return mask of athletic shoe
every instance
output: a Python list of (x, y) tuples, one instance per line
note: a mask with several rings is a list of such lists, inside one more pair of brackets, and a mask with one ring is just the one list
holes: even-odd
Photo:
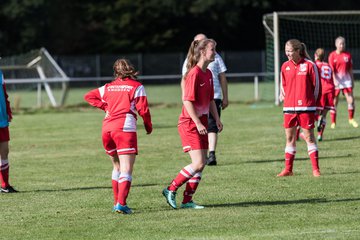
[(318, 135), (317, 138), (318, 141), (322, 141), (322, 135)]
[(209, 155), (208, 160), (207, 158), (206, 164), (210, 166), (214, 166), (217, 165), (216, 156), (214, 154), (210, 154), (212, 155)]
[(0, 188), (0, 193), (14, 193), (19, 192), (12, 187), (13, 186), (9, 186), (5, 188), (0, 187), (2, 188)]
[(336, 125), (336, 123), (331, 123), (331, 127), (330, 125), (331, 129), (335, 129)]
[(203, 209), (206, 207), (199, 205), (198, 205), (192, 201), (189, 202), (184, 204), (184, 203), (181, 204), (181, 208), (185, 208), (198, 209)]
[(358, 123), (354, 120), (356, 119), (350, 119), (349, 122), (349, 124), (353, 126), (354, 128), (358, 128)]
[(126, 205), (124, 205), (124, 206), (119, 203), (118, 202), (114, 208), (117, 213), (126, 214), (131, 214), (132, 212), (132, 210)]
[(314, 170), (313, 172), (313, 176), (316, 177), (320, 177), (321, 175), (319, 170)]
[(166, 198), (168, 204), (174, 209), (178, 208), (177, 207), (176, 202), (176, 193), (175, 191), (171, 191), (166, 188), (162, 191), (163, 196)]
[(288, 170), (284, 169), (282, 172), (277, 175), (277, 177), (278, 177), (293, 176), (293, 172)]

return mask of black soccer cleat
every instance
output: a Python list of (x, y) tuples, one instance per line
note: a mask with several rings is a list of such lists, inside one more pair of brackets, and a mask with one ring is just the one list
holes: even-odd
[(13, 186), (9, 186), (5, 188), (0, 187), (2, 188), (0, 188), (0, 193), (14, 193), (19, 192), (12, 187)]
[(214, 166), (217, 165), (216, 156), (214, 154), (210, 154), (207, 160), (206, 164), (210, 166)]

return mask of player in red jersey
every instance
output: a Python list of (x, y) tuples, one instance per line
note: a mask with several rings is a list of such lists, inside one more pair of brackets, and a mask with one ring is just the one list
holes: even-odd
[(317, 136), (318, 141), (322, 141), (323, 137), (323, 133), (326, 125), (326, 116), (328, 111), (335, 110), (334, 103), (335, 88), (332, 74), (332, 70), (329, 64), (323, 61), (325, 56), (325, 52), (323, 48), (318, 48), (315, 52), (314, 56), (316, 64), (318, 68), (321, 81), (321, 90), (322, 94), (319, 103), (318, 107), (319, 113), (318, 126), (317, 131), (318, 129), (318, 138)]
[(0, 82), (2, 86), (0, 88), (0, 180), (1, 184), (0, 193), (13, 193), (18, 192), (9, 184), (9, 169), (10, 167), (8, 159), (9, 149), (9, 143), (10, 139), (9, 132), (9, 123), (12, 119), (12, 112), (10, 106), (10, 102), (8, 101), (8, 97), (2, 72), (0, 70)]
[(112, 181), (112, 185), (114, 196), (114, 206), (113, 211), (126, 214), (132, 213), (132, 210), (126, 205), (126, 200), (129, 193), (132, 179), (132, 174), (136, 156), (138, 154), (137, 143), (136, 125), (137, 117), (136, 112), (142, 117), (147, 134), (152, 133), (152, 123), (146, 95), (144, 87), (137, 79), (138, 72), (135, 69), (126, 59), (118, 59), (113, 65), (115, 79), (110, 83), (106, 84), (100, 88), (89, 91), (84, 97), (89, 104), (105, 111), (106, 113), (103, 123), (102, 132), (102, 140), (106, 152), (110, 157), (113, 164)]
[(301, 127), (307, 144), (308, 152), (312, 163), (313, 171), (313, 176), (319, 177), (320, 173), (318, 161), (318, 150), (314, 134), (315, 120), (315, 114), (318, 97), (321, 96), (321, 86), (317, 66), (311, 61), (306, 49), (305, 44), (296, 39), (291, 39), (286, 42), (285, 47), (285, 52), (288, 59), (281, 67), (281, 87), (280, 100), (284, 102), (283, 106), (284, 118), (284, 125), (286, 137), (285, 160), (285, 169), (277, 175), (278, 177), (289, 176), (293, 176), (293, 163), (295, 158), (296, 148), (296, 133), (297, 125)]
[(336, 124), (336, 108), (338, 103), (340, 91), (342, 91), (346, 98), (348, 106), (348, 116), (349, 124), (356, 128), (358, 127), (358, 123), (354, 119), (355, 108), (355, 104), (353, 95), (354, 81), (353, 68), (352, 57), (350, 53), (345, 50), (345, 41), (344, 37), (338, 36), (335, 41), (336, 50), (329, 54), (328, 61), (333, 71), (333, 75), (335, 87), (335, 96), (334, 101), (335, 109), (330, 111), (332, 121), (331, 128), (335, 128)]
[(214, 100), (214, 90), (211, 70), (207, 69), (210, 62), (214, 61), (216, 52), (215, 50), (216, 44), (214, 40), (210, 39), (194, 40), (189, 48), (191, 53), (188, 57), (188, 66), (187, 71), (184, 77), (185, 81), (183, 93), (183, 104), (182, 111), (179, 117), (178, 126), (179, 135), (180, 135), (184, 152), (188, 152), (192, 161), (189, 165), (185, 166), (167, 188), (162, 192), (168, 203), (173, 209), (177, 208), (176, 201), (176, 192), (182, 185), (186, 183), (186, 188), (184, 192), (181, 208), (203, 209), (204, 207), (193, 202), (192, 197), (196, 190), (201, 179), (202, 172), (206, 164), (206, 158), (208, 147), (208, 138), (207, 131), (209, 110), (214, 117), (217, 126), (220, 132), (222, 129), (222, 124), (219, 117)]

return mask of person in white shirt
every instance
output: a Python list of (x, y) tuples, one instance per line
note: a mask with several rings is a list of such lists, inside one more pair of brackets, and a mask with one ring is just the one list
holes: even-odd
[[(228, 98), (228, 90), (227, 81), (225, 73), (227, 69), (221, 56), (216, 52), (215, 60), (208, 65), (208, 69), (212, 72), (214, 89), (214, 98), (219, 116), (221, 115), (221, 110), (223, 110), (229, 105)], [(207, 165), (217, 165), (217, 161), (215, 153), (217, 144), (218, 136), (218, 130), (215, 119), (210, 112), (208, 120), (208, 128), (209, 154), (207, 161)], [(207, 38), (205, 34), (199, 33), (194, 37), (194, 41), (197, 40), (199, 41)], [(187, 60), (185, 60), (183, 64), (182, 71), (182, 76), (184, 76), (187, 71)], [(181, 83), (182, 91), (184, 88), (184, 82), (182, 78)]]

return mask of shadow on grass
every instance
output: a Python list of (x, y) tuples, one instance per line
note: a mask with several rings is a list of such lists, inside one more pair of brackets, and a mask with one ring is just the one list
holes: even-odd
[(351, 137), (345, 137), (339, 138), (329, 139), (325, 139), (323, 140), (327, 142), (330, 141), (328, 142), (333, 141), (344, 141), (349, 140), (360, 139), (360, 136), (355, 136)]
[[(284, 159), (276, 159), (274, 160), (263, 160), (245, 161), (240, 163), (262, 163), (279, 162), (284, 162)], [(347, 154), (347, 155), (328, 156), (321, 156), (320, 154), (320, 162), (321, 160), (321, 159), (336, 158), (345, 158), (353, 156), (351, 154)], [(311, 159), (308, 157), (306, 157), (298, 158), (296, 156), (295, 161), (306, 161)], [(225, 163), (224, 165), (226, 165)]]
[[(24, 193), (41, 192), (59, 192), (78, 191), (86, 191), (90, 190), (107, 189), (112, 189), (112, 187), (110, 186), (95, 186), (93, 187), (80, 187), (74, 188), (56, 189), (42, 189), (27, 191), (21, 191), (20, 189), (19, 193)], [(132, 188), (135, 187), (147, 187), (156, 186), (159, 184), (135, 184), (131, 186)]]
[(242, 207), (261, 206), (284, 205), (303, 204), (325, 203), (344, 202), (349, 202), (360, 201), (360, 198), (352, 198), (340, 199), (328, 200), (325, 198), (317, 198), (315, 199), (305, 199), (293, 200), (273, 201), (259, 201), (247, 202), (231, 203), (217, 204), (209, 205), (205, 205), (203, 206), (210, 207)]

